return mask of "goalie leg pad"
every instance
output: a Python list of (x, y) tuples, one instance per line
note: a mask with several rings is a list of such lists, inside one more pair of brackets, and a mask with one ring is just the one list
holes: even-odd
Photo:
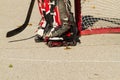
[(39, 2), (39, 7), (42, 18), (41, 23), (40, 21), (40, 26), (44, 27), (44, 29), (43, 38), (48, 37), (63, 37), (63, 35), (68, 36), (66, 35), (70, 34), (74, 35), (73, 34), (76, 36), (77, 31), (77, 27), (75, 23), (73, 15), (71, 11), (71, 4), (69, 0), (41, 0), (37, 1)]
[(69, 19), (70, 11), (69, 10), (71, 9), (67, 9), (70, 7), (67, 7), (67, 3), (68, 5), (67, 1), (69, 0), (56, 0), (57, 2), (56, 8), (54, 8), (58, 10), (56, 10), (57, 12), (56, 13), (60, 14), (58, 15), (54, 16), (60, 20), (57, 20), (57, 22), (59, 25), (52, 33), (52, 37), (59, 36), (60, 36), (64, 33), (70, 29), (70, 25), (69, 22), (70, 24)]

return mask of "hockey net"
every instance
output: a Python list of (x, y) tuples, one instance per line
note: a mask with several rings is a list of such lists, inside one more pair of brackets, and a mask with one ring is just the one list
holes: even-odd
[(95, 34), (110, 33), (120, 33), (120, 9), (119, 11), (120, 7), (120, 0), (75, 0), (75, 15), (77, 24), (80, 31), (81, 36), (82, 35)]

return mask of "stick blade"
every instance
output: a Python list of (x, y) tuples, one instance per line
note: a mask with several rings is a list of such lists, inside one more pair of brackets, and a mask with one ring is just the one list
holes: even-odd
[(28, 10), (26, 19), (23, 25), (15, 29), (8, 32), (7, 31), (6, 37), (8, 37), (6, 38), (11, 37), (23, 31), (27, 26), (29, 22), (33, 8), (35, 1), (36, 0), (31, 0), (31, 2)]
[(7, 31), (6, 37), (8, 37), (6, 38), (11, 37), (18, 34), (23, 31), (26, 27), (28, 25), (25, 25), (20, 27), (15, 29), (8, 32)]

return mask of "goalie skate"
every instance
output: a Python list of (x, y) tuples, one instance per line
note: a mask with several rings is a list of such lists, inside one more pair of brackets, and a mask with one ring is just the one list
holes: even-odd
[(36, 33), (34, 40), (36, 43), (40, 42), (44, 42), (43, 38), (39, 35), (37, 34)]
[(63, 38), (55, 37), (53, 38), (49, 38), (49, 39), (46, 44), (50, 47), (55, 47), (68, 46), (76, 46), (78, 41), (79, 42), (81, 41), (73, 40), (64, 40)]

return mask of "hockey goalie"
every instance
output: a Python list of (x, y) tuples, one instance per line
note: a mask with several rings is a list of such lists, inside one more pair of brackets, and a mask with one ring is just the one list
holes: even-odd
[(42, 18), (39, 23), (37, 31), (36, 30), (35, 42), (38, 42), (45, 41), (49, 47), (60, 46), (76, 46), (77, 42), (80, 42), (79, 37), (79, 35), (77, 27), (74, 19), (73, 14), (71, 11), (71, 4), (69, 0), (38, 0), (38, 3), (40, 14)]

